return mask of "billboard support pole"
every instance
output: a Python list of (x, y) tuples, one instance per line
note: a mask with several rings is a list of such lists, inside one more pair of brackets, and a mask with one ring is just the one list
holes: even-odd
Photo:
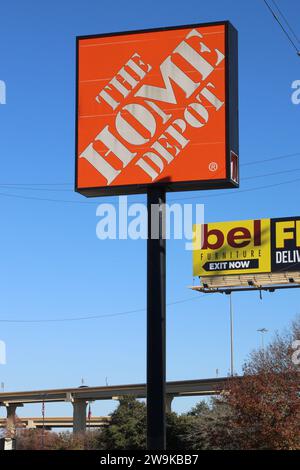
[(232, 378), (234, 375), (234, 355), (233, 332), (233, 310), (232, 293), (230, 293), (230, 365), (231, 363), (230, 371)]
[(147, 256), (147, 450), (165, 450), (166, 446), (166, 418), (165, 407), (166, 385), (166, 245), (165, 230), (166, 226), (165, 215), (165, 211), (166, 193), (164, 188), (150, 188), (147, 193), (148, 225)]

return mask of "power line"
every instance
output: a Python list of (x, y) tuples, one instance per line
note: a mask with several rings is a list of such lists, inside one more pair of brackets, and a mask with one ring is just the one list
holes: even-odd
[(73, 184), (71, 183), (38, 183), (35, 182), (31, 183), (0, 183), (0, 185), (11, 186), (11, 185), (14, 186), (70, 186)]
[(253, 176), (248, 177), (244, 177), (243, 180), (250, 180), (259, 178), (264, 177), (274, 176), (282, 174), (291, 173), (298, 171), (300, 171), (300, 168), (295, 168), (293, 169), (285, 170), (271, 173), (261, 174)]
[(5, 197), (21, 199), (32, 200), (48, 202), (68, 203), (73, 204), (90, 205), (94, 205), (98, 203), (96, 202), (92, 203), (90, 202), (71, 200), (55, 199), (38, 197), (32, 196), (27, 196), (14, 194), (6, 193), (0, 193), (0, 196), (4, 196)]
[[(236, 191), (230, 191), (213, 194), (190, 197), (185, 197), (170, 199), (170, 202), (177, 201), (197, 199), (201, 198), (202, 199), (227, 196), (239, 195), (242, 193), (251, 192), (260, 190), (267, 189), (300, 181), (300, 178), (290, 180), (281, 182), (268, 185), (259, 186), (243, 190), (239, 189)], [(27, 200), (43, 201), (47, 202), (64, 203), (76, 204), (87, 205), (94, 205), (99, 203), (97, 202), (90, 202), (71, 200), (55, 199), (39, 197), (31, 196), (27, 196), (8, 193), (0, 193), (0, 195), (5, 197), (22, 199)]]
[(29, 185), (20, 186), (19, 184), (0, 184), (0, 187), (4, 189), (13, 189), (29, 191), (37, 191), (56, 192), (67, 192), (69, 193), (74, 191), (71, 188), (67, 189), (56, 189), (43, 187), (39, 187), (35, 186), (33, 187)]
[[(90, 202), (74, 200), (45, 198), (46, 197), (27, 196), (18, 194), (6, 193), (1, 192), (0, 196), (20, 199), (40, 201), (48, 202), (65, 203), (87, 205), (95, 205), (97, 202)], [(31, 190), (56, 191), (48, 188), (37, 188), (37, 186), (56, 185), (67, 185), (67, 183), (0, 183), (0, 187), (4, 189)], [(299, 179), (292, 180), (275, 184), (260, 186), (243, 190), (239, 190), (236, 192), (220, 193), (208, 195), (201, 195), (202, 198), (216, 197), (220, 197), (224, 195), (236, 195), (245, 192), (249, 192), (273, 187), (289, 183), (293, 183), (299, 181)], [(240, 166), (248, 166), (295, 157), (300, 155), (300, 151), (296, 153), (288, 154), (250, 162), (242, 164)], [(265, 174), (247, 177), (243, 179), (245, 180), (255, 179), (260, 177), (273, 176), (279, 174), (287, 173), (300, 170), (297, 168), (295, 169), (287, 170)], [(171, 201), (194, 199), (198, 199), (200, 197), (187, 197), (185, 198), (181, 198), (171, 199)], [(30, 185), (34, 185), (34, 188), (30, 188)], [(67, 190), (57, 190), (60, 191), (69, 191)], [(20, 188), (17, 186), (24, 186)]]
[(224, 192), (216, 194), (212, 194), (201, 196), (190, 197), (177, 199), (172, 199), (172, 201), (179, 200), (200, 199), (204, 198), (219, 197), (238, 195), (242, 193), (250, 192), (258, 190), (271, 188), (286, 184), (289, 184), (300, 181), (300, 177), (296, 179), (287, 181), (268, 185), (260, 186), (243, 190), (233, 191), (229, 190), (226, 192)]
[[(9, 187), (18, 186), (24, 186), (24, 188), (19, 188), (24, 190), (26, 186), (27, 187), (33, 186), (37, 188), (39, 186), (69, 186), (74, 187), (74, 183), (70, 182), (68, 183), (64, 182), (56, 183), (50, 182), (52, 183), (34, 183), (36, 182), (30, 183), (6, 183), (0, 182), (0, 186), (5, 186)], [(273, 161), (286, 159), (298, 156), (300, 156), (300, 152), (296, 152), (294, 153), (281, 155), (276, 157), (271, 157), (266, 159), (256, 160), (248, 162), (242, 163), (240, 165), (241, 167), (246, 166), (254, 165), (263, 163)], [(63, 189), (60, 191), (69, 191), (64, 189)]]
[(239, 166), (248, 166), (273, 161), (286, 159), (297, 156), (300, 156), (300, 153), (298, 152), (296, 153), (288, 154), (275, 157), (271, 157), (266, 159), (260, 160), (256, 160), (249, 162), (243, 163)]
[(279, 24), (282, 30), (295, 50), (300, 57), (300, 51), (298, 47), (293, 40), (290, 35), (281, 22), (279, 18), (274, 11), (267, 1), (268, 0), (263, 0), (265, 4), (278, 24)]
[[(30, 191), (34, 191), (55, 192), (59, 192), (63, 191), (64, 192), (73, 193), (73, 190), (69, 189), (58, 189), (42, 188), (32, 187), (28, 186), (20, 188), (16, 185), (14, 185), (10, 184), (9, 186), (5, 184), (0, 184), (0, 187), (4, 189), (12, 189)], [(250, 180), (259, 178), (264, 177), (273, 176), (300, 171), (300, 168), (294, 168), (292, 169), (279, 171), (277, 172), (267, 173), (246, 177), (244, 177), (243, 180)]]
[(294, 30), (290, 24), (287, 18), (280, 8), (275, 0), (272, 0), (272, 2), (287, 25), (291, 33), (294, 37), (296, 41), (296, 42), (300, 43), (300, 41)]
[[(146, 308), (139, 308), (141, 309), (127, 310), (129, 311), (118, 312), (110, 314), (103, 314), (86, 316), (76, 317), (63, 318), (45, 319), (0, 319), (0, 323), (48, 323), (77, 321), (90, 320), (105, 318), (110, 318), (119, 316), (123, 316), (131, 314), (138, 313), (146, 311)], [(171, 306), (188, 302), (198, 300), (198, 299), (206, 296), (204, 294), (197, 297), (182, 299), (176, 301), (170, 302), (165, 305)]]
[[(136, 313), (145, 312), (147, 308), (141, 308), (137, 309), (125, 311), (109, 314), (104, 314), (85, 316), (77, 317), (46, 319), (0, 319), (0, 323), (20, 323), (31, 324), (66, 322), (83, 321), (88, 320), (92, 320), (104, 318), (111, 318), (119, 316), (124, 316)], [(210, 298), (205, 294), (201, 294), (196, 297), (183, 299), (167, 303), (166, 306), (171, 306), (184, 303), (201, 299)], [(291, 268), (299, 264), (298, 261), (297, 263), (293, 263), (290, 267)], [(283, 268), (278, 270), (278, 272), (285, 270), (287, 268)]]

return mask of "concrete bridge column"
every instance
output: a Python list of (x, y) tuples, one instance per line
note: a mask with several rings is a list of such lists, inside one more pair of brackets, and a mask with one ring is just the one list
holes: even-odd
[(28, 419), (26, 426), (26, 429), (36, 429), (36, 426), (33, 420)]
[(171, 413), (172, 411), (172, 407), (171, 409), (172, 402), (174, 398), (174, 396), (169, 394), (166, 394), (165, 403), (166, 411), (167, 413)]
[(19, 407), (23, 407), (23, 404), (19, 403), (9, 403), (4, 406), (6, 406), (7, 414), (7, 430), (10, 437), (13, 437), (15, 434), (16, 413), (16, 408)]
[(73, 403), (73, 433), (84, 433), (86, 430), (86, 410), (87, 404), (86, 400), (82, 399), (74, 399)]

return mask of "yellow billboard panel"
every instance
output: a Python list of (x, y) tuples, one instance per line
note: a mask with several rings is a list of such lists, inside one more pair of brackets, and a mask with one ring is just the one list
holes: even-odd
[(232, 274), (246, 274), (265, 273), (271, 271), (271, 232), (270, 234), (271, 219), (257, 219), (253, 220), (248, 220), (228, 222), (211, 223), (198, 225), (194, 225), (193, 276), (208, 276)]

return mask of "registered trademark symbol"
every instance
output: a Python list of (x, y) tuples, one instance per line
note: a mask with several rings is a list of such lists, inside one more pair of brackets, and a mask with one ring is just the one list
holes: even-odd
[(209, 165), (209, 170), (213, 172), (216, 171), (217, 171), (218, 167), (218, 164), (215, 162), (211, 162)]

